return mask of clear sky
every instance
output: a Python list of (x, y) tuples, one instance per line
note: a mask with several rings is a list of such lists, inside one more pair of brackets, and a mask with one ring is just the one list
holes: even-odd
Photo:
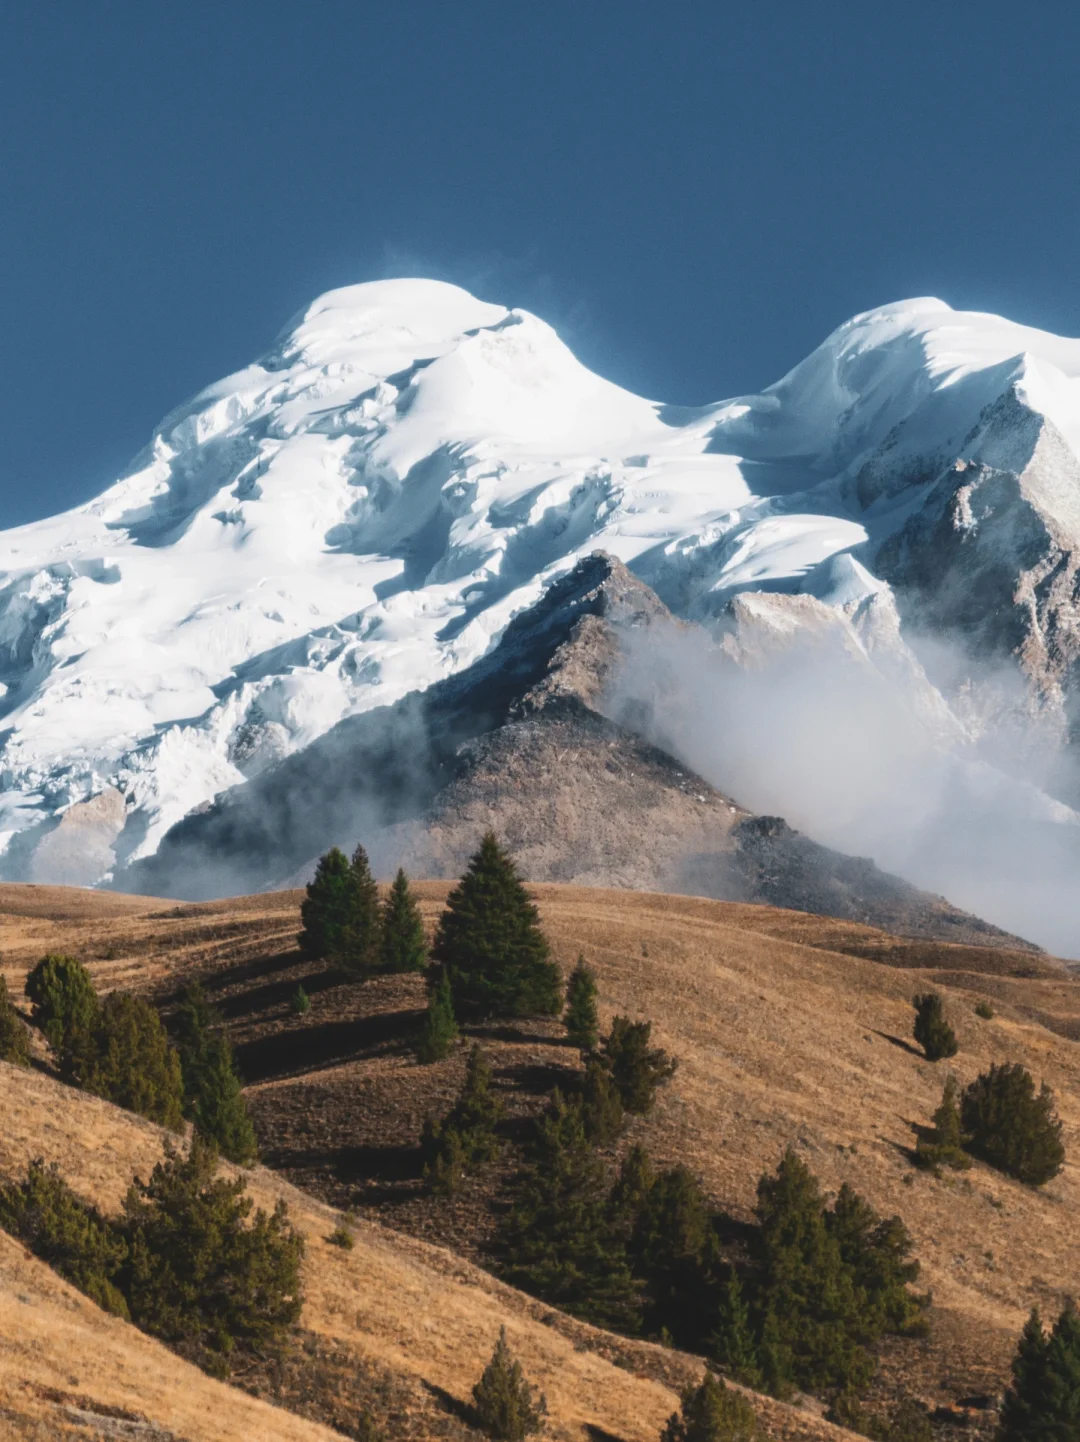
[(292, 314), (325, 288), (389, 275), (424, 274), (457, 281), (491, 300), (528, 307), (551, 321), (588, 365), (643, 394), (693, 404), (768, 385), (853, 312), (919, 293), (1080, 335), (1080, 8), (1075, 3), (938, 0), (887, 4), (570, 0), (306, 0), (4, 0), (0, 19), (0, 525), (10, 525), (88, 499), (116, 476), (164, 413), (215, 378), (255, 358)]

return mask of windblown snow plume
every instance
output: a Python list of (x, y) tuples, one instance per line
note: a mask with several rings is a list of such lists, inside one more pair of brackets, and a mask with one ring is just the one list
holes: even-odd
[[(1080, 551), (1080, 343), (921, 299), (857, 316), (768, 392), (691, 410), (638, 398), (587, 371), (543, 321), (433, 281), (409, 280), (348, 287), (317, 299), (261, 361), (212, 386), (165, 420), (127, 475), (86, 507), (0, 535), (0, 681), (3, 685), (2, 868), (8, 878), (94, 882), (155, 849), (171, 825), (352, 717), (458, 671), (489, 651), (509, 621), (582, 556), (602, 547), (628, 564), (680, 616), (728, 628), (733, 599), (745, 609), (786, 601), (774, 624), (791, 629), (860, 606), (877, 615), (878, 631), (862, 638), (883, 675), (951, 746), (985, 724), (988, 673), (1010, 677), (993, 702), (1049, 755), (1062, 755), (1074, 732), (1080, 645), (1076, 578)], [(947, 672), (918, 666), (928, 636), (950, 657)], [(805, 675), (784, 704), (808, 705), (822, 677)], [(1065, 802), (1069, 768), (1052, 774)]]

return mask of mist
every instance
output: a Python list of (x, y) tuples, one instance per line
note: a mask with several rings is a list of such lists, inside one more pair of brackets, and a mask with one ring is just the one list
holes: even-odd
[(1063, 751), (1033, 725), (1022, 737), (1013, 708), (997, 705), (1011, 686), (999, 673), (973, 674), (972, 663), (938, 642), (933, 673), (962, 675), (969, 711), (977, 694), (989, 698), (976, 741), (967, 740), (942, 705), (935, 715), (929, 682), (910, 686), (860, 655), (838, 635), (794, 638), (774, 654), (737, 659), (731, 644), (700, 630), (674, 626), (635, 632), (628, 638), (625, 660), (605, 701), (606, 712), (673, 754), (734, 800), (757, 813), (778, 815), (818, 842), (858, 856), (1066, 959), (1080, 957), (1080, 816), (1041, 787), (1052, 776), (1063, 795), (1076, 777)]

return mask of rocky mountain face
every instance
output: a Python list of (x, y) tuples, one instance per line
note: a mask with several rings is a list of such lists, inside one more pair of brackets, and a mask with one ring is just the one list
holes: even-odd
[[(689, 672), (691, 710), (717, 718), (711, 745), (681, 732), (663, 706), (623, 695), (610, 719), (764, 814), (780, 814), (839, 850), (864, 852), (930, 890), (957, 890), (955, 900), (1029, 933), (1048, 907), (1031, 899), (1040, 875), (1072, 875), (1076, 835), (1077, 556), (1080, 549), (1080, 343), (923, 299), (858, 315), (767, 391), (693, 409), (637, 398), (585, 369), (542, 320), (420, 279), (348, 287), (317, 299), (258, 362), (213, 385), (164, 420), (127, 475), (94, 501), (70, 513), (0, 534), (0, 873), (10, 879), (91, 883), (120, 878), (158, 855), (171, 828), (233, 812), (235, 787), (294, 794), (292, 779), (331, 761), (340, 727), (372, 740), (381, 725), (418, 726), (414, 761), (387, 760), (378, 785), (347, 784), (384, 823), (400, 825), (399, 797), (446, 783), (445, 742), (430, 746), (429, 718), (452, 703), (418, 698), (494, 656), (519, 620), (597, 548), (617, 557), (676, 617), (705, 627), (716, 649)], [(785, 770), (720, 733), (712, 661), (726, 656), (743, 675), (771, 674), (798, 655), (799, 686), (784, 692), (787, 710), (833, 700), (819, 736), (841, 738), (826, 791), (774, 794), (759, 783)], [(909, 829), (901, 846), (852, 803), (838, 817), (831, 796), (869, 792), (865, 774), (896, 769), (905, 793), (983, 796), (964, 835), (983, 836), (988, 806), (1002, 829), (1051, 828), (1053, 857), (1009, 897), (1012, 856), (959, 878), (943, 852)], [(917, 747), (847, 703), (849, 674), (882, 715), (911, 719)], [(282, 860), (280, 842), (266, 840), (245, 870), (273, 878)], [(1054, 920), (1047, 944), (1080, 950), (1080, 916)], [(296, 865), (321, 825), (289, 812)], [(881, 749), (870, 766), (840, 777), (845, 754), (857, 760), (876, 727)], [(815, 757), (792, 753), (794, 781), (815, 770)], [(147, 865), (167, 891), (186, 882)], [(492, 676), (493, 718), (503, 691)]]

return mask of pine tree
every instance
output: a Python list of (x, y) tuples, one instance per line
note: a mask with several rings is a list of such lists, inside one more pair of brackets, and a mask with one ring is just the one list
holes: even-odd
[(1074, 1442), (1080, 1435), (1080, 1315), (1072, 1303), (1062, 1311), (1049, 1336), (1045, 1331), (1037, 1311), (1033, 1310), (1023, 1330), (1012, 1366), (1012, 1382), (1003, 1399), (996, 1442)]
[(651, 1021), (633, 1022), (623, 1015), (613, 1018), (610, 1031), (601, 1046), (600, 1061), (610, 1072), (625, 1109), (633, 1114), (644, 1115), (652, 1108), (659, 1085), (673, 1076), (678, 1063), (662, 1049), (651, 1047)]
[(845, 1182), (833, 1205), (825, 1214), (826, 1227), (838, 1245), (842, 1263), (848, 1269), (861, 1300), (858, 1323), (861, 1334), (870, 1342), (887, 1333), (910, 1335), (925, 1332), (926, 1326), (922, 1311), (925, 1299), (918, 1298), (907, 1289), (919, 1277), (920, 1265), (912, 1258), (913, 1240), (899, 1217), (883, 1218)]
[(478, 1425), (492, 1437), (503, 1442), (520, 1442), (541, 1430), (546, 1412), (546, 1401), (542, 1394), (537, 1399), (525, 1378), (521, 1364), (514, 1359), (507, 1343), (505, 1327), (502, 1327), (491, 1359), (473, 1390), (474, 1408)]
[(933, 1133), (929, 1138), (919, 1137), (916, 1144), (916, 1161), (919, 1165), (935, 1170), (943, 1166), (963, 1170), (971, 1167), (971, 1159), (964, 1150), (964, 1135), (961, 1123), (959, 1103), (959, 1088), (955, 1078), (950, 1074), (945, 1083), (942, 1100), (933, 1115)]
[(403, 869), (399, 869), (382, 907), (380, 947), (379, 955), (381, 968), (390, 973), (423, 972), (427, 967), (428, 953), (423, 924), (419, 908)]
[(346, 930), (346, 945), (339, 962), (351, 973), (360, 977), (368, 975), (377, 967), (379, 959), (381, 915), (377, 885), (372, 875), (368, 857), (362, 845), (357, 844), (348, 869), (351, 892), (351, 914)]
[(187, 988), (174, 1016), (173, 1029), (179, 1051), (183, 1084), (185, 1113), (203, 1135), (213, 1141), (228, 1160), (240, 1165), (249, 1165), (257, 1159), (257, 1142), (243, 1093), (242, 1082), (236, 1071), (233, 1050), (220, 1014), (208, 1001), (200, 985), (196, 982)]
[(244, 1181), (216, 1178), (216, 1150), (195, 1132), (186, 1158), (170, 1147), (146, 1184), (136, 1179), (124, 1203), (122, 1228), (128, 1243), (128, 1259), (122, 1275), (133, 1321), (143, 1328), (221, 1372), (228, 1371), (230, 1355), (238, 1345), (264, 1348), (277, 1342), (300, 1315), (302, 1300), (299, 1271), (304, 1242), (288, 1223), (286, 1205), (280, 1201), (272, 1214), (253, 1210), (253, 1202), (244, 1195)]
[(680, 1165), (657, 1175), (640, 1208), (629, 1249), (634, 1274), (644, 1279), (647, 1297), (645, 1324), (651, 1332), (666, 1331), (679, 1345), (692, 1348), (701, 1344), (715, 1328), (717, 1248), (710, 1210), (699, 1182), (687, 1167)]
[(550, 1106), (538, 1125), (532, 1161), (520, 1179), (518, 1199), (502, 1224), (500, 1237), (506, 1259), (505, 1273), (510, 1281), (557, 1307), (600, 1325), (628, 1332), (636, 1330), (640, 1313), (639, 1291), (630, 1274), (622, 1241), (609, 1224), (604, 1167), (586, 1137), (580, 1099), (568, 1101), (556, 1090)]
[(683, 1393), (680, 1412), (672, 1415), (661, 1435), (661, 1442), (763, 1442), (765, 1437), (753, 1408), (746, 1398), (707, 1372), (703, 1381), (697, 1388), (691, 1386)]
[(719, 1293), (715, 1327), (711, 1342), (712, 1354), (734, 1379), (744, 1385), (760, 1389), (763, 1379), (758, 1356), (758, 1344), (747, 1303), (735, 1267), (729, 1267), (726, 1281)]
[(991, 1064), (989, 1072), (980, 1075), (965, 1091), (961, 1103), (961, 1126), (970, 1137), (970, 1150), (992, 1166), (1030, 1185), (1037, 1186), (1049, 1181), (1063, 1169), (1065, 1154), (1061, 1138), (1062, 1125), (1055, 1112), (1053, 1094), (1045, 1082), (1037, 1095), (1033, 1078), (1021, 1064)]
[(422, 1063), (431, 1063), (447, 1057), (459, 1033), (455, 1018), (449, 978), (444, 969), (440, 974), (437, 984), (430, 992), (428, 1005), (423, 1025), (416, 1046), (417, 1059)]
[(29, 1066), (31, 1054), (28, 1030), (12, 1001), (4, 978), (0, 975), (0, 1060), (24, 1067)]
[(301, 906), (303, 929), (297, 938), (300, 948), (309, 958), (337, 960), (345, 955), (349, 944), (349, 932), (353, 915), (353, 885), (348, 859), (339, 848), (333, 847), (318, 860), (314, 879), (307, 885), (305, 899)]
[(608, 1146), (618, 1138), (624, 1127), (624, 1108), (618, 1092), (608, 1070), (593, 1058), (587, 1065), (582, 1087), (583, 1114), (587, 1138), (594, 1144), (601, 1147)]
[(549, 957), (549, 948), (539, 924), (538, 913), (506, 852), (500, 847), (492, 831), (487, 833), (459, 885), (451, 891), (437, 927), (433, 955), (449, 972), (455, 1000), (486, 1016), (556, 1015), (561, 1003), (559, 971)]
[(625, 1156), (609, 1196), (607, 1209), (610, 1231), (625, 1243), (629, 1243), (643, 1204), (655, 1180), (655, 1174), (647, 1151), (639, 1144), (635, 1144)]
[(585, 1053), (595, 1050), (599, 1037), (599, 1025), (597, 1009), (597, 986), (594, 972), (586, 964), (583, 956), (579, 957), (568, 979), (566, 1007), (563, 1020), (570, 1041)]
[(99, 1002), (87, 969), (74, 958), (58, 954), (48, 954), (30, 971), (25, 984), (25, 993), (32, 1005), (32, 1018), (41, 1029), (57, 1057), (64, 1078), (82, 1085), (93, 1059), (93, 1034), (99, 1018)]
[(496, 1128), (506, 1113), (501, 1100), (491, 1093), (492, 1071), (482, 1048), (475, 1044), (469, 1055), (465, 1080), (453, 1107), (441, 1123), (426, 1123), (422, 1145), (428, 1157), (425, 1171), (435, 1190), (445, 1194), (457, 1189), (465, 1172), (491, 1161), (500, 1149)]
[(958, 1042), (954, 1032), (945, 1019), (942, 1000), (935, 992), (914, 996), (913, 1004), (917, 1012), (913, 1028), (915, 1040), (923, 1047), (927, 1059), (933, 1062), (954, 1056), (958, 1050)]
[(183, 1114), (183, 1081), (179, 1058), (154, 1007), (143, 998), (128, 993), (112, 992), (104, 1000), (93, 1036), (93, 1058), (84, 1082), (89, 1091), (175, 1131), (180, 1130)]

